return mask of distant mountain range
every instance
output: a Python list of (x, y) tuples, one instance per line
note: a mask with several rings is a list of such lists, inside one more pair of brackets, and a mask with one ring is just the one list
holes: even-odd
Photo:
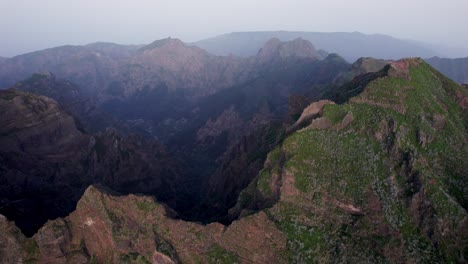
[[(353, 62), (362, 57), (370, 57), (387, 60), (391, 59), (395, 60), (404, 57), (434, 58), (427, 61), (433, 66), (457, 82), (467, 82), (462, 76), (466, 76), (467, 71), (458, 60), (449, 66), (448, 59), (444, 63), (436, 62), (436, 57), (443, 57), (439, 49), (434, 49), (423, 43), (407, 40), (403, 40), (380, 34), (368, 35), (356, 32), (352, 33), (330, 33), (273, 31), (271, 32), (244, 32), (230, 33), (188, 44), (172, 39), (159, 40), (147, 45), (122, 45), (111, 43), (101, 42), (80, 46), (62, 46), (16, 56), (12, 58), (0, 57), (0, 88), (6, 88), (34, 73), (45, 71), (52, 72), (58, 76), (80, 84), (84, 91), (94, 93), (98, 90), (108, 88), (116, 91), (121, 88), (115, 86), (109, 87), (108, 79), (117, 79), (112, 76), (122, 77), (123, 67), (127, 67), (126, 71), (134, 71), (133, 65), (152, 62), (142, 57), (148, 57), (149, 51), (160, 46), (169, 41), (174, 45), (185, 46), (185, 52), (194, 51), (190, 46), (196, 46), (200, 48), (194, 58), (205, 56), (204, 62), (219, 60), (219, 67), (214, 67), (215, 71), (223, 68), (227, 61), (236, 61), (235, 56), (244, 57), (255, 56), (266, 43), (273, 38), (283, 41), (288, 41), (298, 38), (310, 41), (314, 46), (318, 57), (324, 58), (329, 53), (337, 53), (349, 62)], [(175, 69), (167, 63), (174, 65), (181, 65), (182, 61), (172, 63), (170, 58), (179, 58), (174, 54), (166, 54), (163, 49), (158, 49), (158, 54), (152, 56), (166, 56), (165, 60), (156, 60), (167, 65), (152, 65), (151, 68), (157, 67), (166, 68), (170, 71)], [(159, 75), (161, 78), (161, 73), (155, 73), (153, 68), (149, 73), (154, 76)], [(235, 55), (228, 58), (216, 58), (212, 55), (226, 56)], [(207, 82), (218, 82), (214, 80), (204, 80), (204, 85), (209, 86)], [(165, 81), (169, 83), (174, 82), (169, 80), (166, 73)], [(195, 73), (187, 73), (186, 78)], [(187, 64), (186, 69), (192, 67)]]
[(238, 32), (226, 34), (192, 43), (193, 45), (197, 46), (217, 55), (227, 55), (231, 54), (245, 57), (254, 55), (266, 42), (272, 38), (277, 38), (283, 41), (288, 41), (299, 37), (312, 42), (319, 49), (323, 49), (329, 52), (338, 53), (351, 63), (361, 57), (372, 57), (382, 59), (399, 59), (405, 57), (416, 57), (427, 58), (435, 56), (442, 56), (438, 52), (414, 41), (402, 40), (385, 35), (377, 34), (368, 35), (357, 32), (350, 33), (340, 32), (332, 33), (310, 32), (269, 31), (263, 32)]

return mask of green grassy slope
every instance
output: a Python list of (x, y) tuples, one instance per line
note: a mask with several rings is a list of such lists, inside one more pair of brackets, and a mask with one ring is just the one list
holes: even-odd
[(296, 263), (313, 262), (441, 262), (458, 262), (466, 260), (467, 248), (467, 157), (467, 113), (462, 102), (468, 94), (468, 90), (446, 78), (420, 59), (408, 59), (393, 63), (367, 84), (361, 93), (341, 105), (325, 105), (321, 119), (327, 121), (325, 126), (314, 125), (315, 121), (308, 127), (292, 134), (269, 155), (265, 168), (251, 185), (241, 193), (238, 205), (247, 213), (265, 206), (272, 206), (264, 210), (288, 238), (289, 260)]

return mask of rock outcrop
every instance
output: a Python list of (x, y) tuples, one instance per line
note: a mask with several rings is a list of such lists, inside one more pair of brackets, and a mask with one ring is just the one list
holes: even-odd
[(199, 224), (175, 220), (167, 216), (172, 213), (165, 206), (148, 197), (134, 195), (118, 196), (101, 187), (90, 186), (78, 203), (76, 210), (67, 217), (50, 221), (45, 225), (32, 238), (25, 238), (13, 224), (0, 215), (0, 244), (12, 249), (7, 251), (0, 247), (0, 262), (6, 263), (11, 261), (45, 263), (87, 263), (91, 262), (104, 263), (219, 263), (256, 263), (285, 262), (286, 238), (264, 212), (237, 221), (228, 227), (215, 223), (204, 226)]

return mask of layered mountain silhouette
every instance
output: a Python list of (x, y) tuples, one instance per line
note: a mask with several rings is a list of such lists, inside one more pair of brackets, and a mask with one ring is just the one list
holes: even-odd
[(272, 38), (277, 38), (283, 41), (289, 41), (299, 37), (314, 43), (317, 48), (342, 55), (347, 60), (352, 62), (361, 57), (371, 57), (385, 59), (399, 59), (405, 57), (420, 57), (427, 58), (437, 56), (437, 52), (415, 42), (397, 39), (389, 36), (378, 34), (369, 35), (356, 32), (351, 33), (339, 32), (333, 33), (311, 32), (273, 31), (266, 31), (262, 32), (238, 32), (230, 33), (198, 41), (193, 44), (217, 55), (227, 55), (232, 54), (245, 57), (254, 55), (266, 42)]

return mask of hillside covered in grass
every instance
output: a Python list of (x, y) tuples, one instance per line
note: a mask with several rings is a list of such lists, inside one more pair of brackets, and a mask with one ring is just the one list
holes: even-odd
[(237, 206), (232, 211), (246, 215), (263, 208), (269, 217), (287, 237), (288, 257), (291, 262), (342, 262), (367, 261), (375, 263), (390, 262), (462, 262), (466, 260), (467, 218), (467, 103), (468, 89), (449, 80), (420, 59), (407, 59), (393, 63), (380, 72), (365, 86), (360, 94), (351, 98), (344, 104), (322, 104), (318, 115), (303, 128), (285, 139), (269, 156), (264, 169), (257, 178), (240, 196)]

